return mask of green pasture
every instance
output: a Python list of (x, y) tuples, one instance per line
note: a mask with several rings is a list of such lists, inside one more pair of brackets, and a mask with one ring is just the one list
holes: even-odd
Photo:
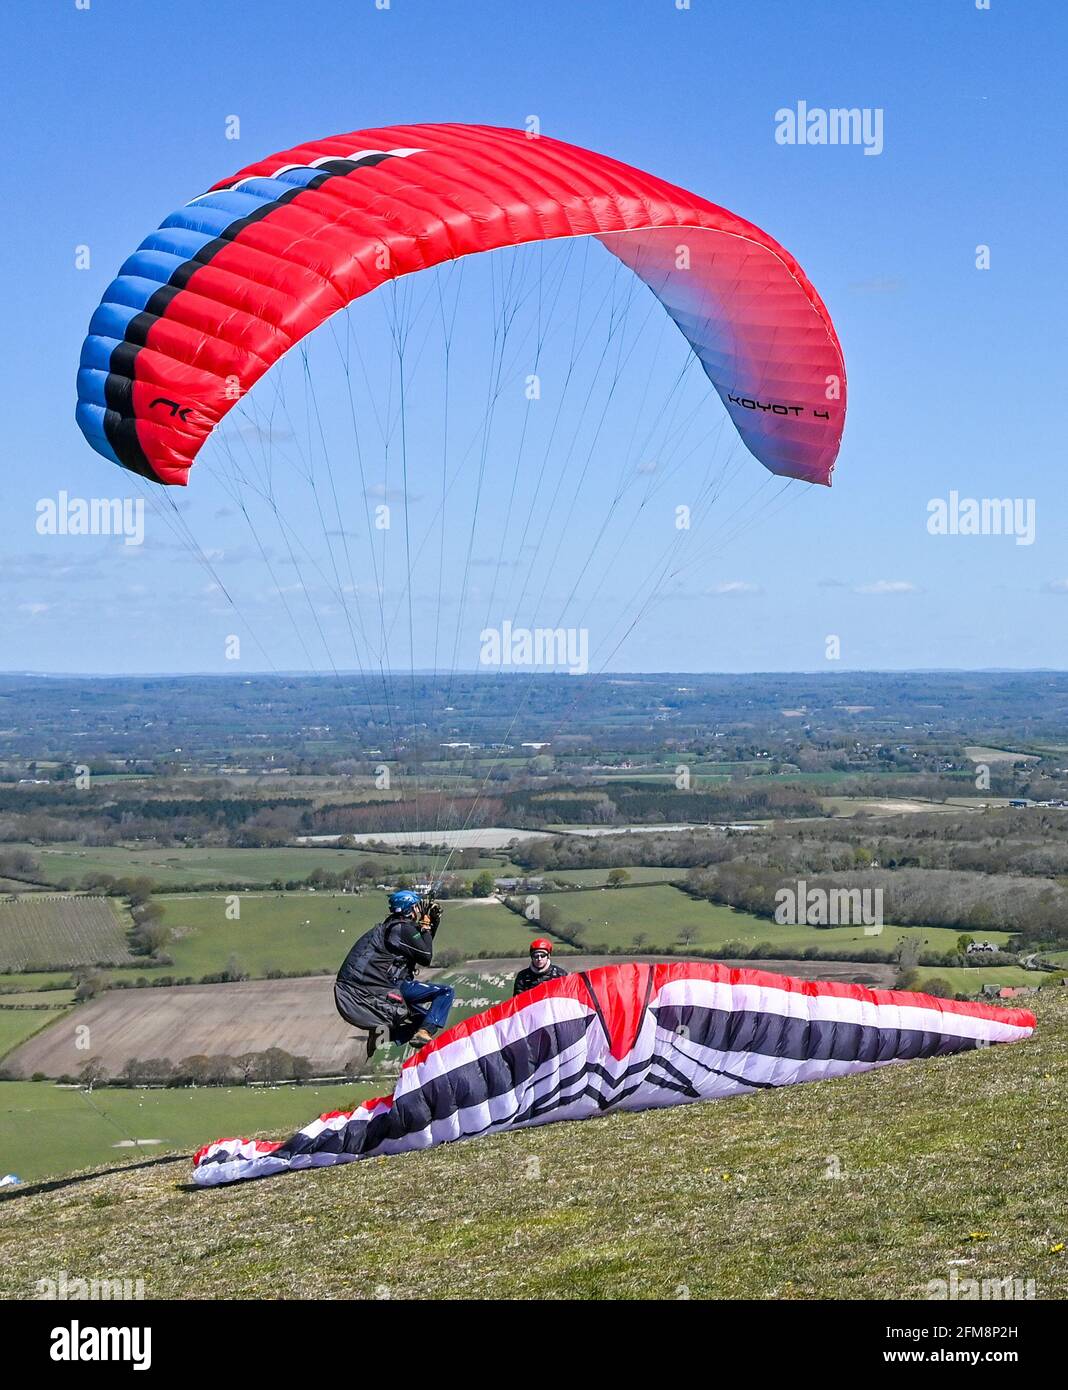
[[(144, 877), (156, 884), (158, 890), (193, 889), (200, 885), (221, 883), (252, 887), (305, 878), (317, 868), (340, 873), (362, 862), (380, 863), (387, 875), (424, 873), (429, 868), (425, 856), (367, 849), (349, 850), (327, 846), (254, 849), (89, 847), (73, 844), (38, 846), (23, 844), (4, 847), (24, 850), (38, 860), (40, 881), (51, 885), (69, 883), (77, 887), (89, 873), (104, 873), (119, 877)], [(513, 870), (502, 858), (482, 857), (475, 868), (463, 872), (468, 879), (487, 867), (497, 876), (506, 876)]]
[[(312, 974), (321, 971), (335, 971), (355, 940), (384, 917), (384, 902), (381, 894), (299, 893), (176, 894), (157, 898), (165, 910), (164, 922), (178, 934), (166, 949), (174, 964), (108, 972), (112, 979), (170, 976), (198, 978), (223, 971), (234, 956), (245, 974), (261, 978), (271, 971)], [(465, 955), (524, 955), (531, 926), (497, 902), (458, 900), (446, 905), (443, 924), (437, 936), (437, 950), (458, 950)]]
[(936, 977), (948, 981), (954, 993), (979, 994), (985, 985), (1039, 987), (1047, 977), (1044, 972), (1029, 970), (1015, 965), (968, 968), (919, 967), (920, 989), (924, 988), (927, 981)]
[[(351, 1107), (383, 1088), (351, 1083), (301, 1086), (127, 1090), (98, 1088), (88, 1094), (79, 1088), (60, 1087), (48, 1082), (0, 1082), (0, 1174), (12, 1172), (28, 1182), (92, 1166), (137, 1162), (174, 1148), (192, 1150), (215, 1138), (268, 1131), (281, 1138), (308, 1123), (321, 1113)], [(159, 1145), (132, 1145), (129, 1140), (163, 1140)], [(393, 1083), (387, 1079), (382, 1086), (389, 1092)]]
[[(45, 1027), (55, 1023), (66, 1010), (56, 1009), (41, 1010), (28, 1009), (0, 1008), (0, 1059)], [(48, 999), (49, 995), (41, 995), (41, 999)], [(0, 1168), (4, 1161), (0, 1157)]]
[(0, 995), (0, 1009), (16, 1007), (22, 1005), (39, 1005), (54, 1009), (64, 1007), (73, 1003), (75, 991), (73, 988), (54, 990), (38, 990), (5, 992)]
[[(639, 949), (649, 952), (683, 946), (696, 951), (719, 951), (729, 942), (773, 944), (783, 957), (796, 956), (812, 945), (826, 951), (870, 950), (891, 951), (902, 940), (919, 941), (922, 948), (940, 951), (954, 949), (961, 933), (946, 928), (910, 928), (886, 926), (876, 935), (867, 935), (863, 927), (848, 926), (825, 928), (783, 925), (723, 906), (696, 899), (669, 884), (620, 890), (605, 889), (583, 890), (547, 899), (562, 912), (561, 926), (565, 932), (569, 923), (581, 923), (586, 927), (581, 943), (584, 950), (617, 951)], [(1000, 943), (1009, 939), (1005, 933), (986, 933), (988, 939)], [(685, 942), (681, 939), (684, 928), (693, 931)]]
[(21, 993), (42, 990), (55, 985), (67, 986), (71, 980), (70, 971), (55, 971), (57, 972), (0, 973), (0, 1002), (3, 1002), (4, 997), (13, 992)]
[[(589, 869), (544, 870), (544, 878), (560, 884), (581, 887), (599, 887), (607, 885), (610, 868), (593, 868)], [(687, 868), (668, 868), (627, 866), (628, 881), (624, 886), (684, 879), (689, 871)]]

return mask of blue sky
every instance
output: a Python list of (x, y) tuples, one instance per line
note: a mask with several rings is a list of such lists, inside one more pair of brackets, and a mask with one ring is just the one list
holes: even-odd
[[(516, 126), (536, 114), (545, 133), (612, 155), (690, 188), (763, 226), (794, 253), (828, 304), (843, 343), (850, 379), (850, 414), (833, 490), (815, 490), (755, 524), (662, 597), (610, 661), (615, 670), (827, 670), (827, 636), (840, 638), (838, 668), (1068, 667), (1068, 569), (1064, 426), (1062, 98), (1068, 27), (1064, 4), (926, 0), (886, 6), (843, 0), (696, 0), (680, 11), (671, 0), (546, 0), (538, 6), (451, 0), (323, 0), (311, 7), (271, 0), (244, 3), (39, 0), (4, 7), (0, 35), (11, 156), (0, 214), (7, 337), (3, 397), (3, 505), (0, 509), (0, 669), (55, 671), (227, 670), (225, 636), (241, 631), (247, 669), (352, 666), (339, 614), (324, 601), (325, 640), (308, 661), (296, 630), (314, 621), (298, 612), (282, 619), (271, 575), (212, 477), (180, 500), (184, 517), (257, 633), (251, 635), (161, 520), (150, 514), (143, 548), (106, 537), (38, 536), (36, 504), (63, 491), (79, 496), (140, 495), (86, 446), (73, 421), (74, 373), (90, 314), (123, 259), (168, 212), (239, 166), (305, 138), (395, 122), (454, 120)], [(883, 112), (884, 150), (776, 144), (775, 112), (797, 105), (874, 108)], [(1035, 543), (1020, 546), (1012, 536), (931, 536), (927, 504), (954, 491), (963, 497), (1034, 499)], [(551, 601), (596, 519), (577, 505), (553, 545), (532, 560)], [(423, 666), (440, 612), (437, 548), (412, 590), (418, 665)], [(589, 622), (593, 646), (625, 612), (618, 572), (607, 571), (601, 592), (571, 618)], [(455, 602), (466, 543), (459, 504), (444, 534), (447, 607)], [(493, 529), (475, 549), (471, 609), (495, 602)], [(429, 474), (408, 496), (417, 532), (433, 529)], [(408, 646), (405, 598), (388, 659), (403, 666)], [(477, 357), (478, 289), (458, 322)], [(327, 410), (339, 410), (338, 381), (325, 359), (319, 379)], [(362, 307), (356, 330), (382, 333), (382, 305)], [(433, 452), (434, 419), (411, 422), (425, 456)], [(459, 665), (478, 659), (469, 623), (459, 641)], [(668, 368), (653, 337), (644, 346), (652, 372)], [(310, 547), (316, 541), (306, 500), (298, 514)], [(91, 268), (74, 269), (76, 246), (90, 246)], [(990, 270), (975, 269), (976, 246), (990, 246)], [(240, 117), (241, 140), (226, 140), (225, 120)], [(640, 559), (653, 539), (635, 534)]]

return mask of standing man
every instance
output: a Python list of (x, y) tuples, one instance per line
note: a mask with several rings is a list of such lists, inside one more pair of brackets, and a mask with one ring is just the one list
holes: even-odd
[(390, 1041), (409, 1043), (421, 1048), (446, 1024), (455, 993), (448, 986), (418, 982), (415, 977), (419, 968), (431, 964), (434, 938), (440, 922), (440, 908), (434, 903), (425, 910), (421, 897), (409, 889), (392, 893), (388, 900), (389, 916), (354, 943), (341, 967), (335, 983), (335, 1001), (339, 1013), (347, 1021), (368, 1031), (367, 1056), (372, 1056), (379, 1042), (379, 1028), (386, 1028)]
[(551, 941), (545, 938), (538, 938), (530, 943), (530, 964), (518, 972), (515, 980), (513, 992), (514, 997), (547, 981), (567, 976), (568, 972), (552, 963), (551, 956), (553, 948)]

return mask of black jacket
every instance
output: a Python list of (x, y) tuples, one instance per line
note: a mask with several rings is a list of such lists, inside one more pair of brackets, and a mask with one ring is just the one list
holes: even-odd
[(354, 1025), (368, 1028), (383, 1025), (393, 1027), (407, 1019), (408, 1010), (398, 991), (399, 985), (414, 978), (416, 968), (431, 964), (433, 949), (433, 933), (407, 918), (391, 917), (368, 931), (352, 947), (339, 970), (335, 984), (335, 1002), (341, 1016)]
[(555, 964), (550, 964), (547, 970), (537, 974), (531, 967), (526, 967), (517, 974), (514, 985), (513, 993), (514, 997), (547, 981), (564, 977), (570, 973)]

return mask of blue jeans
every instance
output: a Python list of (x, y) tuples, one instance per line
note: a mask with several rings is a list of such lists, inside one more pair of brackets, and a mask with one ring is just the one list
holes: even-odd
[(445, 1026), (454, 1000), (454, 990), (448, 986), (408, 981), (400, 984), (399, 991), (423, 1027), (436, 1032)]

